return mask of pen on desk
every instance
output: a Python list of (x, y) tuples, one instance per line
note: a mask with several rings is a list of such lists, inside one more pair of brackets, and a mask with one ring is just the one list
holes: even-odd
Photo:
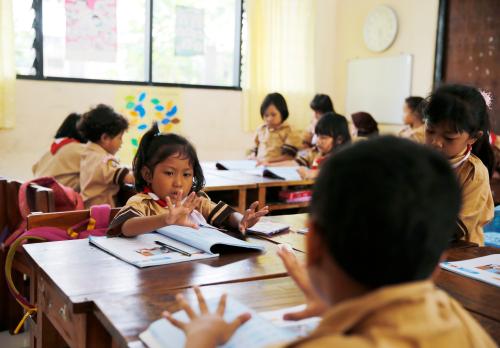
[(177, 252), (181, 254), (189, 257), (193, 255), (185, 251), (175, 247), (159, 241), (155, 241), (155, 244), (160, 245), (160, 246), (172, 251)]

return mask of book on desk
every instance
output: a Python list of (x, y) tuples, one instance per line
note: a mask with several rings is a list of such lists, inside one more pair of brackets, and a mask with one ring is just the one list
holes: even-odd
[(238, 171), (242, 172), (246, 174), (265, 177), (273, 179), (295, 181), (303, 180), (302, 179), (297, 171), (298, 166), (282, 166), (284, 167), (276, 166), (278, 167), (257, 166), (257, 161), (253, 160), (228, 160), (226, 161), (220, 161), (215, 164), (216, 168), (220, 170), (231, 170)]
[(238, 251), (265, 251), (263, 246), (245, 241), (228, 235), (212, 227), (204, 226), (197, 229), (182, 226), (170, 225), (159, 229), (155, 232), (143, 234), (138, 236), (129, 238), (117, 237), (89, 237), (89, 243), (105, 251), (122, 260), (140, 268), (145, 267), (183, 262), (217, 257), (222, 253)]

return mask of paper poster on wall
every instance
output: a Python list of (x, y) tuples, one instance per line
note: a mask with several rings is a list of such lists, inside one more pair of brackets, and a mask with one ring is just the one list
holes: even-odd
[(204, 11), (205, 10), (182, 6), (176, 6), (175, 38), (175, 56), (189, 56), (202, 55), (204, 52)]
[(115, 110), (125, 116), (129, 121), (129, 130), (124, 134), (122, 147), (119, 152), (118, 156), (124, 164), (131, 164), (138, 147), (140, 141), (145, 132), (149, 129), (154, 121), (158, 122), (159, 127), (161, 132), (172, 132), (181, 133), (182, 119), (181, 94), (179, 90), (170, 88), (150, 87), (118, 87), (115, 93), (116, 101)]
[(71, 60), (85, 60), (105, 62), (112, 62), (116, 61), (117, 40), (116, 17), (116, 0), (65, 0), (66, 26), (66, 59)]

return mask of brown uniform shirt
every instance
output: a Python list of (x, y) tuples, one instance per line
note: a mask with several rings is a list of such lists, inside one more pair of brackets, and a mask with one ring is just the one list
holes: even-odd
[[(480, 246), (484, 245), (484, 239), (483, 226), (493, 219), (494, 215), (494, 204), (489, 181), (489, 175), (487, 169), (479, 158), (472, 154), (464, 162), (455, 169), (462, 192), (462, 205), (459, 217), (467, 229), (465, 240), (479, 244)], [(452, 162), (457, 159), (452, 159)]]
[(80, 164), (80, 183), (81, 193), (86, 209), (93, 205), (104, 204), (108, 204), (115, 208), (115, 197), (125, 177), (130, 172), (128, 168), (121, 166), (117, 158), (107, 152), (106, 150), (96, 143), (89, 142), (85, 145)]
[[(125, 221), (131, 218), (159, 215), (167, 212), (169, 208), (160, 206), (150, 195), (143, 193), (138, 193), (129, 199), (124, 207), (119, 211), (110, 224), (107, 234), (109, 236), (117, 236), (121, 235), (121, 227)], [(205, 193), (199, 191), (198, 195), (201, 199), (200, 205), (196, 209), (201, 213), (208, 223), (214, 226), (219, 227), (224, 224), (231, 214), (235, 212), (231, 207), (221, 201), (217, 204), (213, 203)]]
[(49, 150), (32, 166), (32, 171), (35, 178), (49, 176), (53, 177), (61, 184), (71, 188), (78, 192), (80, 191), (80, 163), (82, 154), (84, 150), (85, 144), (74, 142), (62, 146), (54, 155)]
[(496, 347), (495, 342), (461, 305), (443, 291), (436, 288), (432, 281), (422, 281), (381, 288), (361, 297), (352, 299), (339, 303), (326, 312), (317, 329), (306, 338), (284, 345), (284, 347), (317, 348), (329, 347), (358, 348), (411, 348), (443, 347), (464, 348), (471, 348), (475, 347), (490, 348)]
[(300, 138), (285, 121), (276, 129), (272, 129), (263, 124), (257, 131), (255, 138), (255, 147), (251, 150), (256, 156), (258, 161), (274, 161), (283, 155), (290, 155), (291, 157), (295, 157), (301, 142)]
[(408, 138), (418, 143), (424, 144), (425, 142), (425, 125), (421, 125), (421, 126), (415, 128), (411, 128), (409, 125), (401, 130), (398, 135), (401, 137)]
[(300, 166), (304, 166), (313, 169), (317, 169), (318, 167), (318, 160), (322, 159), (325, 156), (321, 154), (321, 152), (316, 148), (318, 147), (314, 147), (303, 151), (298, 155), (297, 156), (295, 160)]

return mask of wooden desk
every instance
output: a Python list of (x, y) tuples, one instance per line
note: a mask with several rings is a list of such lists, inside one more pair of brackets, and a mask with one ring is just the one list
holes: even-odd
[[(111, 337), (112, 342), (118, 347), (142, 347), (142, 343), (138, 339), (139, 333), (145, 330), (149, 324), (161, 316), (162, 311), (167, 310), (173, 312), (178, 310), (175, 303), (175, 295), (181, 291), (192, 304), (196, 303), (193, 291), (189, 289), (164, 291), (159, 287), (146, 293), (134, 294), (122, 297), (110, 296), (98, 298), (95, 302), (94, 313), (103, 326)], [(436, 284), (460, 302), (497, 342), (500, 343), (500, 291), (496, 287), (446, 271), (441, 270), (435, 278)], [(264, 311), (293, 306), (303, 303), (304, 299), (300, 291), (289, 277), (270, 279), (239, 283), (206, 286), (201, 289), (207, 298), (216, 298), (226, 293), (249, 306), (257, 311)], [(470, 248), (450, 249), (448, 259), (453, 260), (477, 257), (499, 252), (499, 249), (470, 247)]]
[[(101, 335), (99, 324), (92, 315), (88, 315), (94, 301), (105, 295), (120, 296), (145, 293), (158, 289), (162, 291), (186, 288), (195, 285), (220, 284), (286, 276), (286, 271), (276, 253), (276, 245), (265, 240), (249, 238), (253, 242), (265, 245), (268, 250), (264, 253), (257, 252), (230, 254), (213, 259), (140, 269), (126, 263), (88, 244), (88, 240), (81, 240), (32, 244), (24, 246), (28, 259), (33, 266), (37, 287), (31, 289), (32, 300), (37, 302), (39, 310), (37, 317), (37, 331), (35, 337), (37, 347), (55, 347), (60, 345), (62, 337), (72, 347), (95, 347), (102, 346), (100, 342), (107, 346), (107, 338)], [(298, 255), (303, 260), (303, 254)]]
[(262, 236), (259, 238), (265, 239), (271, 242), (278, 244), (288, 244), (294, 249), (302, 252), (306, 252), (305, 238), (305, 234), (299, 233), (296, 231), (305, 227), (308, 215), (309, 214), (292, 214), (290, 215), (281, 215), (265, 217), (264, 219), (274, 222), (287, 224), (290, 226), (290, 230), (286, 232), (279, 233), (271, 236)]

